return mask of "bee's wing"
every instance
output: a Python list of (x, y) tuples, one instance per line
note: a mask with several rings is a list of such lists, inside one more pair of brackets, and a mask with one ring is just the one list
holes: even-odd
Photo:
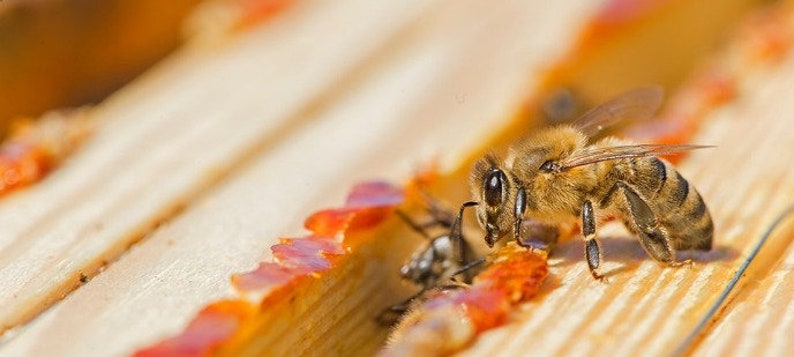
[(649, 119), (656, 113), (660, 106), (663, 98), (663, 91), (661, 87), (655, 86), (650, 87), (642, 87), (631, 90), (620, 95), (588, 111), (574, 121), (573, 125), (587, 136), (592, 137), (602, 130), (607, 128), (621, 121), (643, 121)]
[(557, 167), (560, 171), (579, 166), (600, 162), (619, 159), (639, 157), (656, 156), (683, 152), (698, 149), (714, 147), (706, 145), (667, 145), (645, 144), (618, 146), (602, 148), (598, 148), (586, 151), (581, 154), (572, 156), (560, 162), (557, 162)]

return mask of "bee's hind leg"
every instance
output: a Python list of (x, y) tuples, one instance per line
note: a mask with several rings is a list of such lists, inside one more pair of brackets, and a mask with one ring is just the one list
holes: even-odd
[(628, 203), (628, 211), (626, 216), (630, 218), (629, 227), (639, 236), (641, 244), (648, 254), (654, 259), (669, 266), (679, 266), (691, 263), (690, 261), (679, 262), (675, 260), (675, 253), (671, 246), (667, 232), (660, 228), (655, 215), (648, 205), (634, 190), (623, 184), (619, 184), (621, 189)]

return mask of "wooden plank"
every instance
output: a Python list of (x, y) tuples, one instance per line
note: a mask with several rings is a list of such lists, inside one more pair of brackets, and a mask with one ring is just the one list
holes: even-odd
[(13, 119), (20, 116), (38, 116), (54, 108), (85, 105), (99, 101), (127, 83), (179, 45), (182, 20), (200, 0), (178, 0), (165, 3), (155, 0), (112, 0), (97, 2), (74, 2), (57, 0), (31, 1), (0, 1), (0, 132), (6, 133)]
[[(261, 146), (244, 170), (197, 202), (170, 224), (160, 228), (107, 270), (19, 332), (0, 352), (10, 354), (122, 354), (179, 330), (204, 303), (227, 294), (227, 277), (232, 273), (249, 269), (269, 253), (260, 253), (279, 236), (294, 231), (304, 213), (339, 201), (351, 183), (374, 176), (395, 178), (408, 176), (416, 164), (443, 153), (442, 167), (454, 167), (487, 132), (505, 125), (527, 95), (525, 90), (538, 82), (538, 68), (561, 54), (577, 28), (577, 23), (592, 8), (571, 0), (552, 5), (523, 1), (494, 5), (491, 1), (470, 1), (445, 4), (429, 12), (400, 41), (359, 72), (348, 90), (335, 89), (329, 102), (304, 106), (304, 116), (289, 130), (272, 139), (257, 138)], [(171, 109), (173, 131), (214, 116), (227, 121), (236, 118), (260, 118), (263, 105), (234, 99), (232, 87), (213, 97), (193, 88), (177, 103), (152, 103), (149, 116), (161, 106)], [(166, 68), (147, 79), (173, 92), (174, 83), (193, 84), (196, 80), (218, 81), (218, 77), (206, 78), (207, 66), (199, 57), (178, 57)], [(264, 58), (254, 58), (241, 48), (240, 52), (216, 54), (236, 66), (234, 73), (247, 78), (249, 68), (276, 68)], [(114, 99), (116, 111), (138, 111), (151, 93), (141, 84)], [(247, 97), (269, 103), (306, 101), (306, 97), (290, 100), (286, 94), (261, 91), (251, 82), (243, 86)], [(305, 20), (326, 32), (332, 31), (317, 24), (341, 23), (333, 14), (353, 11), (348, 7), (333, 9), (324, 8)], [(291, 72), (288, 82), (306, 85), (309, 75)], [(275, 52), (268, 55), (295, 60), (312, 54)], [(241, 40), (250, 51), (254, 51), (254, 37)], [(372, 343), (357, 347), (370, 351), (378, 345), (373, 338)], [(220, 105), (206, 98), (225, 98)], [(213, 125), (205, 130), (214, 132), (222, 129)], [(361, 330), (363, 340), (373, 333)], [(540, 32), (554, 35), (532, 36)], [(333, 45), (343, 48), (350, 43)]]
[[(745, 98), (727, 109), (716, 118), (737, 131), (731, 142), (742, 143), (725, 149), (731, 151), (733, 165), (723, 165), (723, 171), (734, 170), (729, 180), (725, 180), (722, 194), (727, 205), (724, 211), (729, 218), (725, 232), (727, 244), (742, 247), (739, 260), (749, 256), (748, 248), (760, 238), (764, 229), (770, 228), (775, 218), (794, 204), (794, 175), (791, 171), (791, 153), (794, 146), (791, 141), (792, 125), (785, 117), (794, 106), (787, 98), (794, 94), (794, 56), (789, 55), (779, 67), (755, 75), (745, 80), (744, 86)], [(794, 350), (794, 342), (790, 337), (794, 327), (792, 276), (794, 256), (794, 218), (790, 214), (771, 233), (769, 239), (749, 268), (735, 294), (713, 324), (705, 331), (703, 340), (697, 344), (694, 355), (710, 355), (741, 356), (750, 353), (769, 356), (784, 355)], [(794, 13), (789, 5), (786, 15), (789, 27)], [(747, 190), (741, 190), (746, 184)]]
[(743, 288), (729, 300), (728, 304), (700, 337), (703, 339), (691, 348), (694, 356), (712, 356), (716, 354), (728, 356), (739, 356), (751, 353), (767, 356), (784, 356), (794, 349), (794, 344), (789, 336), (794, 329), (794, 307), (791, 302), (794, 297), (794, 286), (791, 279), (794, 263), (794, 250), (791, 243), (794, 238), (791, 226), (792, 219), (790, 214), (783, 226), (774, 231), (766, 248), (761, 250), (758, 260), (753, 263), (753, 269), (743, 277), (745, 281)]
[[(666, 1), (628, 2), (612, 1), (596, 20), (601, 28), (597, 30), (590, 29), (583, 36), (583, 41), (556, 71), (553, 81), (563, 85), (593, 105), (603, 102), (619, 92), (641, 85), (651, 83), (673, 89), (681, 84), (704, 57), (710, 56), (738, 21), (761, 2), (757, 0), (706, 0), (695, 2), (683, 0), (668, 0)], [(632, 15), (638, 17), (639, 25), (628, 21), (620, 21), (624, 17), (631, 19)]]
[[(227, 295), (226, 276), (250, 268), (269, 254), (259, 252), (279, 235), (294, 233), (306, 211), (338, 202), (350, 183), (375, 176), (404, 177), (415, 163), (442, 152), (444, 169), (455, 169), (473, 149), (505, 125), (537, 78), (514, 75), (555, 59), (586, 9), (565, 2), (555, 6), (474, 2), (416, 9), (414, 15), (426, 10), (423, 20), (384, 46), (394, 34), (372, 40), (370, 51), (359, 52), (359, 68), (352, 73), (341, 55), (334, 60), (347, 71), (325, 73), (325, 86), (293, 99), (299, 89), (284, 93), (264, 90), (257, 81), (286, 67), (263, 66), (266, 60), (290, 62), (306, 53), (304, 46), (282, 54), (284, 20), (225, 47), (181, 55), (101, 108), (109, 118), (96, 142), (44, 185), (12, 197), (16, 207), (0, 205), (0, 218), (18, 232), (28, 228), (11, 218), (57, 217), (54, 223), (41, 218), (29, 244), (9, 234), (0, 253), (0, 262), (16, 264), (14, 252), (29, 252), (28, 246), (63, 253), (42, 239), (68, 234), (62, 244), (69, 257), (83, 253), (92, 259), (109, 255), (106, 246), (77, 242), (85, 232), (93, 239), (112, 237), (120, 252), (130, 241), (131, 226), (147, 232), (145, 222), (171, 216), (157, 211), (180, 204), (213, 184), (212, 171), (234, 172), (226, 182), (193, 202), (184, 214), (160, 228), (109, 269), (8, 340), (0, 354), (121, 354), (178, 330), (204, 302)], [(792, 109), (782, 104), (769, 112), (770, 103), (786, 102), (789, 62), (773, 71), (742, 78), (738, 100), (711, 117), (697, 141), (721, 145), (716, 151), (698, 153), (680, 167), (709, 202), (718, 225), (716, 252), (694, 256), (701, 261), (690, 269), (666, 269), (649, 260), (634, 239), (613, 225), (601, 229), (610, 284), (592, 282), (582, 261), (581, 243), (575, 240), (562, 244), (552, 265), (553, 280), (539, 299), (517, 314), (515, 323), (484, 335), (469, 353), (660, 354), (672, 351), (709, 306), (765, 226), (787, 202), (794, 184), (781, 151), (792, 149), (785, 137), (791, 127), (779, 119)], [(790, 349), (784, 338), (792, 320), (776, 312), (788, 308), (786, 287), (766, 291), (788, 275), (790, 259), (768, 254), (764, 260), (769, 268), (752, 271), (760, 282), (742, 294), (749, 304), (729, 312), (702, 353), (747, 351), (763, 345), (772, 353)], [(386, 297), (378, 295), (365, 309), (348, 308), (330, 319), (350, 333), (312, 342), (313, 351), (334, 350), (342, 338), (368, 341), (363, 345), (343, 347), (371, 351), (377, 344), (377, 333), (349, 326), (366, 320)], [(46, 283), (8, 274), (40, 274), (42, 270), (0, 270), (10, 284), (22, 284), (25, 295)], [(234, 93), (241, 81), (246, 95), (215, 103), (203, 88), (221, 84), (215, 93)], [(273, 52), (253, 60), (249, 53), (258, 51), (256, 34), (271, 39)], [(101, 149), (132, 150), (140, 143), (150, 144), (114, 163)], [(257, 119), (277, 111), (284, 122), (264, 130)], [(741, 319), (756, 311), (759, 299), (771, 308), (744, 327)], [(78, 198), (97, 205), (60, 216)], [(80, 265), (67, 262), (60, 266), (75, 284)], [(262, 105), (260, 96), (288, 101), (286, 108)], [(302, 20), (339, 19), (315, 9)], [(450, 177), (459, 193), (466, 190), (462, 171)], [(64, 211), (29, 204), (54, 198)], [(149, 97), (174, 92), (184, 93), (173, 103)], [(761, 327), (772, 332), (767, 339), (749, 340)], [(101, 175), (108, 167), (139, 172)], [(747, 170), (726, 166), (726, 162), (748, 162)], [(790, 238), (790, 228), (782, 229), (778, 245)], [(166, 173), (165, 168), (188, 168), (181, 174)], [(303, 73), (305, 82), (291, 83), (302, 88), (314, 76)], [(568, 23), (553, 15), (569, 10)], [(226, 128), (231, 119), (244, 123), (240, 127)], [(222, 139), (242, 137), (247, 145)], [(175, 137), (175, 147), (159, 144)], [(185, 158), (184, 152), (211, 155)], [(120, 195), (107, 198), (91, 190)], [(515, 37), (534, 39), (517, 45)], [(377, 276), (396, 270), (382, 267)], [(367, 280), (370, 293), (379, 288)], [(261, 77), (248, 78), (249, 69)], [(333, 87), (343, 75), (350, 78)], [(558, 35), (534, 37), (538, 32)], [(74, 222), (94, 225), (71, 227)], [(103, 187), (102, 179), (115, 180)]]
[[(541, 355), (668, 355), (677, 350), (717, 298), (754, 246), (761, 235), (781, 212), (794, 203), (794, 174), (790, 171), (791, 159), (786, 153), (794, 152), (791, 124), (785, 117), (794, 108), (788, 99), (793, 93), (794, 56), (786, 55), (782, 64), (771, 67), (754, 57), (759, 38), (744, 39), (742, 49), (725, 54), (723, 60), (735, 68), (736, 99), (708, 115), (703, 130), (693, 141), (718, 145), (716, 149), (695, 153), (677, 168), (700, 192), (709, 206), (716, 225), (715, 246), (713, 252), (684, 255), (698, 262), (690, 268), (672, 269), (661, 266), (648, 258), (634, 238), (615, 225), (604, 227), (601, 232), (608, 283), (593, 281), (583, 260), (582, 243), (577, 239), (561, 244), (551, 262), (552, 282), (542, 297), (526, 305), (510, 325), (486, 333), (471, 349), (462, 354), (471, 356), (493, 354), (517, 355), (530, 352)], [(748, 288), (732, 301), (705, 339), (696, 346), (696, 355), (745, 355), (750, 352), (777, 356), (791, 350), (791, 292), (784, 279), (791, 274), (789, 246), (794, 236), (794, 224), (780, 226), (770, 243), (741, 281)], [(791, 9), (777, 35), (790, 33)]]
[[(297, 5), (271, 24), (252, 32), (225, 46), (187, 50), (97, 108), (95, 114), (101, 123), (95, 135), (67, 165), (39, 185), (0, 201), (0, 287), (0, 332), (31, 318), (80, 284), (81, 276), (93, 276), (100, 267), (113, 260), (160, 222), (172, 216), (201, 191), (224, 175), (258, 146), (265, 146), (277, 141), (297, 125), (312, 118), (301, 118), (301, 112), (311, 107), (337, 83), (415, 19), (431, 3), (423, 1), (399, 4), (350, 1), (343, 4), (314, 2)], [(341, 29), (338, 24), (348, 22), (352, 12), (369, 14)], [(286, 41), (286, 34), (302, 40)]]

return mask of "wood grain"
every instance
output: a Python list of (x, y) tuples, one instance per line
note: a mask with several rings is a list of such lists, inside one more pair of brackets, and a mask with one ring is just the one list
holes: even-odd
[[(0, 355), (122, 355), (179, 331), (204, 304), (229, 295), (228, 275), (250, 269), (270, 255), (265, 249), (283, 235), (297, 235), (303, 216), (316, 209), (337, 204), (353, 182), (376, 177), (398, 180), (409, 175), (417, 164), (439, 157), (451, 201), (465, 199), (466, 167), (473, 153), (516, 134), (526, 121), (509, 120), (539, 90), (542, 72), (568, 50), (582, 21), (600, 3), (514, 1), (495, 5), (489, 1), (384, 3), (359, 0), (344, 2), (304, 2), (265, 25), (215, 46), (186, 49), (97, 109), (102, 122), (95, 139), (46, 182), (0, 202), (0, 287), (0, 326), (14, 327), (50, 308), (28, 324), (5, 335)], [(691, 256), (698, 262), (690, 268), (669, 269), (650, 261), (636, 241), (616, 225), (600, 226), (608, 284), (593, 281), (583, 261), (582, 243), (575, 239), (561, 244), (552, 261), (550, 281), (535, 301), (524, 305), (508, 326), (486, 333), (465, 354), (523, 355), (528, 354), (668, 354), (676, 349), (716, 298), (764, 229), (794, 195), (794, 177), (790, 174), (791, 125), (787, 122), (794, 58), (740, 77), (737, 100), (711, 113), (695, 142), (718, 145), (717, 149), (696, 153), (678, 168), (707, 200), (718, 225), (715, 251)], [(778, 232), (731, 304), (697, 347), (696, 354), (790, 351), (790, 318), (791, 224)], [(362, 273), (385, 277), (404, 255), (364, 252), (354, 258), (338, 280), (350, 285), (320, 286), (312, 293), (323, 321), (299, 352), (373, 353), (386, 333), (368, 324), (374, 312), (398, 299)], [(300, 343), (306, 331), (297, 329), (284, 337), (285, 342)], [(347, 291), (357, 299), (348, 304), (342, 295), (321, 296)], [(387, 286), (396, 288), (396, 273), (387, 275)], [(116, 259), (103, 273), (93, 277), (100, 267)], [(94, 279), (80, 287), (80, 274)]]
[[(416, 164), (443, 153), (442, 165), (455, 166), (490, 127), (502, 127), (522, 103), (528, 88), (539, 79), (534, 70), (564, 52), (565, 38), (573, 37), (578, 22), (590, 8), (574, 1), (557, 2), (555, 5), (514, 2), (495, 7), (488, 1), (467, 1), (432, 8), (428, 2), (385, 4), (366, 1), (348, 2), (343, 6), (309, 2), (270, 26), (240, 38), (221, 53), (182, 54), (126, 91), (122, 92), (104, 108), (109, 111), (106, 132), (100, 134), (142, 149), (126, 159), (115, 156), (117, 169), (138, 189), (115, 201), (119, 212), (115, 218), (100, 214), (101, 221), (114, 226), (134, 213), (132, 203), (150, 196), (174, 203), (173, 190), (198, 189), (191, 181), (230, 167), (241, 152), (250, 154), (248, 162), (237, 168), (235, 176), (191, 204), (189, 209), (153, 233), (89, 283), (70, 295), (8, 341), (1, 352), (7, 354), (124, 354), (178, 330), (208, 301), (228, 294), (228, 275), (252, 268), (260, 260), (267, 257), (266, 247), (300, 226), (300, 220), (309, 211), (341, 201), (344, 192), (354, 182), (374, 177), (408, 176)], [(388, 49), (364, 62), (357, 62), (422, 12), (422, 18), (395, 38)], [(336, 26), (345, 22), (345, 14), (370, 14), (347, 31), (347, 38), (338, 34)], [(155, 148), (174, 153), (170, 160), (151, 167)], [(109, 138), (82, 154), (95, 155), (115, 147)], [(74, 170), (85, 169), (84, 176), (93, 172), (111, 172), (100, 160), (89, 161), (99, 166), (88, 172), (84, 164), (74, 163)], [(24, 276), (52, 277), (33, 266)], [(329, 83), (347, 71), (346, 80), (329, 89)], [(140, 171), (158, 174), (141, 182)], [(281, 40), (286, 31), (302, 41)], [(373, 33), (373, 21), (386, 28)], [(188, 159), (175, 152), (199, 154)], [(244, 144), (257, 143), (253, 153)], [(553, 33), (554, 36), (532, 36), (534, 33)], [(91, 202), (98, 215), (103, 207)], [(72, 245), (68, 251), (87, 248)]]
[[(91, 278), (101, 266), (115, 259), (159, 223), (173, 216), (192, 199), (246, 158), (256, 147), (268, 145), (311, 118), (302, 118), (302, 111), (308, 110), (342, 78), (342, 74), (352, 70), (421, 14), (428, 2), (396, 5), (351, 1), (339, 6), (323, 3), (298, 6), (278, 20), (223, 48), (187, 50), (97, 108), (95, 114), (101, 124), (92, 140), (67, 165), (36, 187), (0, 202), (0, 283), (0, 330), (5, 330), (29, 319), (79, 285), (81, 274)], [(337, 26), (356, 10), (373, 14), (341, 30)], [(304, 41), (283, 41), (283, 33), (289, 33)], [(365, 31), (376, 24), (378, 31)]]
[[(794, 144), (791, 140), (791, 123), (784, 118), (794, 109), (786, 99), (793, 94), (794, 58), (789, 55), (781, 65), (744, 72), (738, 79), (738, 99), (708, 115), (703, 129), (693, 142), (718, 145), (714, 150), (697, 152), (679, 166), (679, 172), (697, 187), (710, 207), (716, 226), (714, 251), (703, 254), (689, 254), (697, 263), (690, 268), (673, 269), (664, 267), (648, 259), (637, 241), (615, 226), (600, 231), (609, 282), (605, 284), (592, 280), (583, 260), (582, 242), (575, 240), (560, 246), (550, 272), (556, 282), (548, 286), (547, 294), (518, 313), (513, 324), (485, 334), (465, 355), (503, 354), (518, 355), (529, 353), (544, 355), (668, 355), (676, 350), (711, 306), (761, 235), (779, 214), (794, 202), (794, 177), (790, 168)], [(788, 224), (780, 227), (744, 277), (739, 287), (747, 286), (725, 309), (695, 348), (696, 355), (780, 355), (792, 350), (790, 335), (792, 322), (790, 300), (791, 292), (785, 280), (791, 273), (791, 243), (794, 238), (794, 225)]]

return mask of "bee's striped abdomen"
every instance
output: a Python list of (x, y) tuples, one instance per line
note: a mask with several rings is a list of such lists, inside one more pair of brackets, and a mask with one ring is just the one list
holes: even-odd
[[(648, 179), (646, 186), (640, 183), (636, 186), (645, 187), (644, 194), (654, 209), (657, 220), (663, 229), (667, 232), (671, 246), (677, 250), (710, 250), (713, 234), (713, 223), (707, 207), (697, 190), (666, 161), (653, 157), (645, 159), (645, 163), (633, 166), (649, 167), (648, 171), (653, 171), (654, 179)], [(645, 172), (649, 177), (652, 172)], [(664, 170), (659, 169), (663, 166)]]

